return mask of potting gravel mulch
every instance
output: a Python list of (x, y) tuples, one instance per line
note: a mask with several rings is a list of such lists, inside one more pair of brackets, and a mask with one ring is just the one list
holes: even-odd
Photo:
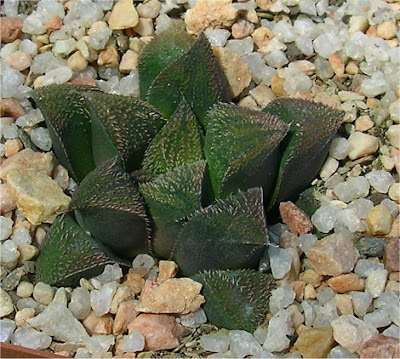
[[(400, 90), (399, 77), (400, 3), (396, 1), (358, 0), (339, 1), (317, 0), (152, 0), (143, 2), (128, 0), (49, 0), (31, 1), (5, 0), (1, 3), (1, 112), (0, 233), (1, 244), (0, 341), (78, 358), (145, 357), (225, 357), (289, 358), (316, 357), (343, 358), (400, 357), (399, 245), (400, 241)], [(272, 294), (265, 322), (253, 333), (217, 328), (208, 323), (201, 305), (203, 301), (194, 281), (187, 283), (175, 278), (176, 265), (169, 261), (156, 261), (146, 254), (136, 257), (130, 274), (124, 275), (118, 266), (107, 266), (103, 274), (90, 280), (82, 279), (78, 288), (55, 288), (41, 282), (34, 284), (35, 262), (46, 234), (61, 208), (67, 206), (76, 185), (54, 156), (50, 137), (42, 115), (28, 100), (30, 90), (52, 84), (75, 83), (95, 86), (108, 93), (139, 96), (137, 60), (142, 49), (157, 34), (179, 25), (195, 36), (204, 31), (208, 38), (227, 78), (232, 98), (241, 106), (259, 110), (278, 97), (306, 98), (344, 110), (344, 121), (330, 148), (329, 154), (318, 176), (313, 182), (318, 208), (311, 217), (303, 216), (297, 207), (289, 203), (291, 216), (282, 207), (282, 223), (268, 224), (270, 269), (279, 284)], [(190, 294), (198, 306), (178, 308), (174, 314), (139, 313), (134, 309), (146, 305), (152, 292), (145, 289), (158, 280), (158, 295), (169, 305), (178, 303), (173, 291), (163, 292), (163, 282), (172, 283)], [(26, 199), (26, 186), (32, 186), (38, 195)], [(10, 183), (11, 177), (18, 179), (19, 186)], [(35, 203), (29, 209), (24, 199)]]

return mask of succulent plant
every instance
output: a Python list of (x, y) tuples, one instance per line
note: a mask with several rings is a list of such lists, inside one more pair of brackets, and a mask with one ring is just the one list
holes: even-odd
[[(125, 263), (139, 253), (150, 253), (161, 258), (174, 259), (178, 264), (182, 274), (193, 276), (203, 283), (207, 302), (205, 309), (210, 320), (219, 326), (252, 330), (264, 318), (268, 305), (268, 296), (274, 284), (271, 276), (257, 272), (258, 264), (268, 244), (265, 210), (273, 210), (280, 201), (294, 198), (309, 185), (325, 159), (329, 144), (341, 123), (342, 113), (322, 105), (303, 100), (279, 99), (272, 102), (261, 112), (240, 107), (230, 102), (226, 81), (206, 37), (202, 34), (196, 40), (184, 32), (171, 30), (158, 35), (142, 52), (139, 62), (140, 88), (141, 98), (106, 94), (92, 87), (69, 85), (48, 86), (33, 91), (32, 98), (43, 114), (52, 137), (57, 158), (79, 184), (67, 212), (54, 223), (45, 240), (37, 264), (37, 279), (53, 285), (74, 285), (81, 275), (88, 277), (101, 271), (107, 263)], [(240, 311), (237, 321), (230, 316), (230, 311)]]

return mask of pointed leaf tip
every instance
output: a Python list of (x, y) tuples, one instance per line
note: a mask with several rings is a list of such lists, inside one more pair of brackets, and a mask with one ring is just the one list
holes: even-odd
[(208, 320), (213, 324), (221, 328), (225, 328), (231, 330), (245, 330), (252, 333), (264, 320), (268, 311), (270, 294), (272, 290), (277, 286), (271, 274), (263, 274), (254, 270), (246, 270), (219, 270), (205, 271), (194, 276), (193, 279), (203, 284), (203, 293), (206, 299), (204, 307)]

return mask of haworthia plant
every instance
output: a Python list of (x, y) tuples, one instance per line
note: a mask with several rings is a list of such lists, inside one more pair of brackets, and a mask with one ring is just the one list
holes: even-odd
[(93, 88), (73, 85), (48, 86), (34, 91), (32, 97), (44, 115), (59, 161), (79, 184), (66, 215), (55, 223), (44, 242), (38, 262), (37, 279), (51, 284), (75, 285), (81, 276), (89, 276), (99, 272), (107, 262), (124, 262), (115, 255), (131, 260), (139, 253), (151, 253), (160, 258), (172, 258), (177, 262), (183, 274), (191, 275), (203, 283), (206, 300), (205, 310), (211, 322), (223, 327), (252, 330), (265, 318), (269, 294), (274, 285), (271, 276), (255, 271), (268, 243), (264, 207), (274, 208), (278, 202), (295, 198), (312, 180), (325, 158), (327, 147), (341, 123), (342, 112), (304, 100), (280, 99), (273, 101), (262, 111), (245, 109), (230, 102), (227, 85), (219, 65), (205, 36), (201, 34), (197, 40), (183, 32), (172, 30), (158, 35), (142, 52), (139, 61), (141, 99), (107, 94)]

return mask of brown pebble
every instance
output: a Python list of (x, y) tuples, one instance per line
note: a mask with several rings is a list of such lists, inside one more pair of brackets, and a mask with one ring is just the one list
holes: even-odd
[(304, 296), (304, 289), (306, 285), (306, 282), (299, 280), (297, 281), (293, 281), (291, 284), (292, 288), (296, 295), (295, 299), (296, 299), (297, 302), (301, 302), (303, 300)]
[(14, 138), (16, 139), (7, 140), (5, 144), (4, 145), (5, 157), (9, 158), (17, 153), (21, 150), (23, 149), (23, 145), (20, 139), (18, 138)]
[(376, 334), (362, 345), (360, 353), (360, 358), (400, 358), (400, 343), (398, 338), (389, 337), (381, 334)]
[(312, 223), (308, 215), (293, 203), (289, 201), (285, 202), (280, 202), (279, 209), (282, 220), (288, 227), (291, 232), (297, 235), (300, 234), (306, 234), (310, 232), (313, 228)]
[(113, 319), (111, 315), (109, 314), (104, 315), (100, 317), (96, 315), (94, 311), (92, 310), (88, 316), (82, 321), (83, 326), (84, 326), (90, 335), (97, 334), (110, 334), (112, 333), (113, 323)]
[(7, 184), (3, 183), (1, 184), (0, 185), (0, 206), (1, 214), (14, 210), (16, 208), (16, 204), (12, 199), (8, 190), (8, 188)]
[(46, 22), (44, 24), (45, 28), (51, 32), (57, 30), (58, 30), (62, 27), (63, 23), (61, 18), (57, 15), (55, 16)]
[(26, 112), (22, 106), (19, 101), (13, 98), (4, 98), (6, 99), (1, 99), (2, 111), (2, 116), (9, 116), (15, 119), (16, 119), (26, 114)]
[(345, 65), (343, 61), (337, 53), (333, 54), (334, 55), (329, 56), (329, 63), (331, 64), (332, 68), (335, 73), (335, 75), (339, 78), (343, 77), (345, 72)]
[(385, 267), (388, 272), (399, 272), (400, 270), (399, 255), (400, 257), (400, 238), (392, 238), (394, 239), (389, 239), (386, 244), (384, 250), (384, 263)]
[(389, 281), (393, 281), (400, 282), (400, 272), (391, 272), (388, 277)]
[(138, 313), (135, 309), (136, 304), (134, 300), (126, 300), (120, 304), (117, 310), (114, 321), (113, 330), (113, 335), (124, 334), (127, 330), (129, 324), (137, 317)]
[(145, 282), (145, 280), (139, 274), (135, 273), (127, 273), (125, 281), (121, 284), (128, 287), (136, 294), (139, 294), (142, 290), (144, 286)]
[(0, 18), (0, 30), (1, 42), (4, 43), (10, 43), (17, 39), (22, 35), (22, 31), (23, 21), (22, 19), (5, 17)]
[(128, 328), (129, 334), (133, 331), (139, 331), (145, 338), (145, 350), (166, 350), (176, 348), (180, 343), (184, 329), (181, 325), (177, 323), (173, 315), (161, 314), (151, 314), (143, 313), (138, 316), (129, 324)]
[(97, 62), (100, 66), (104, 65), (107, 67), (118, 67), (119, 65), (119, 54), (115, 46), (110, 45), (100, 52)]
[(311, 284), (315, 287), (313, 288), (319, 287), (323, 279), (323, 276), (315, 271), (314, 269), (308, 269), (306, 270), (300, 274), (299, 279), (299, 280), (303, 281), (307, 284)]
[(364, 280), (354, 273), (349, 273), (347, 274), (343, 274), (329, 279), (328, 282), (329, 287), (333, 289), (337, 293), (346, 293), (352, 291), (360, 291), (364, 290)]
[(303, 358), (326, 358), (330, 351), (335, 345), (335, 341), (333, 337), (333, 332), (332, 328), (310, 328), (309, 330), (305, 330), (300, 333), (298, 338), (294, 344), (294, 347), (302, 354)]
[(80, 78), (74, 78), (67, 82), (68, 84), (85, 85), (96, 87), (97, 86), (95, 80), (95, 79), (88, 77), (84, 77)]

